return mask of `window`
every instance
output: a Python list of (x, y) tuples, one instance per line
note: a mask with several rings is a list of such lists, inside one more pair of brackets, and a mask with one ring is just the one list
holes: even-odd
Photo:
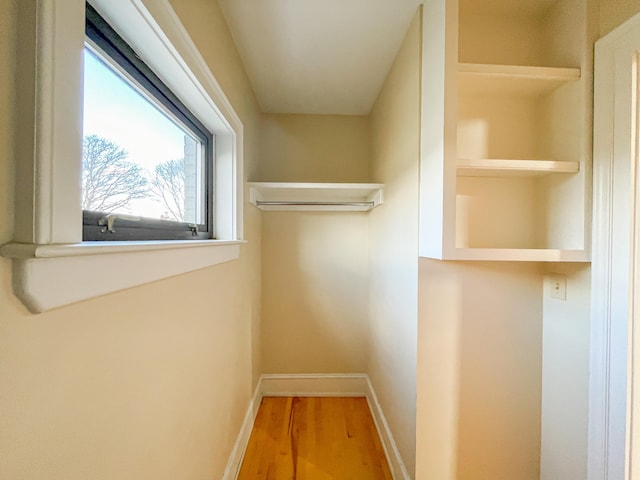
[(24, 23), (18, 31), (16, 112), (16, 187), (13, 242), (0, 246), (0, 254), (13, 262), (13, 286), (16, 296), (33, 312), (41, 312), (109, 293), (237, 259), (243, 242), (243, 124), (169, 2), (130, 0), (90, 0), (90, 4), (127, 40), (130, 45), (215, 137), (213, 163), (215, 239), (114, 242), (83, 241), (81, 200), (82, 166), (82, 100), (83, 58), (86, 41), (86, 8), (84, 0), (47, 0), (34, 9), (32, 2), (16, 2)]
[(151, 240), (212, 238), (213, 212), (213, 136), (205, 127), (91, 6), (86, 5), (86, 41), (84, 57), (84, 122), (82, 179), (83, 240)]

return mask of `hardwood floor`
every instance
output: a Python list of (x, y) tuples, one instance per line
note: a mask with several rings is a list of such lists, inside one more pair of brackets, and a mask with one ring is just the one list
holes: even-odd
[(372, 480), (392, 478), (367, 402), (365, 398), (307, 397), (264, 397), (260, 406), (238, 479), (243, 480)]

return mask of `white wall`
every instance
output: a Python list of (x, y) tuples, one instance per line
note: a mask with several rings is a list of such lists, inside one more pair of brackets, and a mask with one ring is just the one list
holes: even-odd
[[(0, 474), (0, 478), (26, 480), (31, 479), (70, 480), (130, 478), (177, 479), (220, 478), (250, 400), (260, 366), (253, 351), (255, 333), (260, 331), (260, 217), (245, 206), (245, 232), (249, 243), (242, 247), (240, 260), (120, 292), (38, 315), (31, 315), (12, 294), (10, 261), (0, 258)], [(173, 5), (244, 123), (246, 172), (254, 171), (258, 155), (258, 108), (217, 3), (203, 0), (181, 0)], [(12, 222), (14, 193), (12, 184), (16, 160), (13, 136), (16, 111), (14, 74), (17, 22), (16, 5), (31, 6), (33, 0), (0, 0), (0, 219), (0, 244), (9, 241), (13, 235)]]
[[(550, 275), (545, 278), (543, 297), (544, 324), (543, 329), (542, 408), (541, 480), (582, 480), (587, 478), (588, 402), (589, 374), (590, 296), (590, 270), (589, 265), (557, 264), (545, 266)], [(564, 274), (567, 282), (567, 296), (565, 301), (550, 297), (551, 274)]]
[(370, 213), (370, 336), (368, 372), (407, 468), (413, 478), (415, 459), (416, 367), (417, 343), (418, 215), (419, 107), (420, 49), (420, 16), (416, 14), (372, 112), (372, 180), (385, 184), (385, 203)]

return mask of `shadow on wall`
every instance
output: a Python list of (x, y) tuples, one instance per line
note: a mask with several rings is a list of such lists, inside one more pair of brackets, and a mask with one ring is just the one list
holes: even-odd
[[(444, 478), (471, 480), (478, 478), (540, 478), (542, 351), (542, 276), (536, 264), (510, 264), (446, 262), (420, 259), (420, 325), (419, 329), (420, 355), (418, 371), (419, 397), (425, 399), (418, 408), (418, 450), (427, 452), (426, 458), (418, 459), (417, 473), (437, 474)], [(433, 426), (429, 431), (423, 429), (428, 422)], [(455, 473), (444, 471), (453, 466)]]
[(364, 372), (367, 365), (368, 317), (368, 227), (366, 215), (355, 213), (301, 212), (267, 212), (263, 218), (263, 251), (268, 252), (263, 259), (263, 371), (267, 373), (323, 373)]

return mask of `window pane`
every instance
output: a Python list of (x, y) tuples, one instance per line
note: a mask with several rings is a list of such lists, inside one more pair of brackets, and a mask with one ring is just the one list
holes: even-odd
[(84, 132), (82, 202), (83, 210), (123, 214), (200, 224), (206, 223), (205, 199), (204, 148), (202, 142), (184, 128), (160, 107), (149, 101), (136, 87), (89, 48), (85, 48)]

